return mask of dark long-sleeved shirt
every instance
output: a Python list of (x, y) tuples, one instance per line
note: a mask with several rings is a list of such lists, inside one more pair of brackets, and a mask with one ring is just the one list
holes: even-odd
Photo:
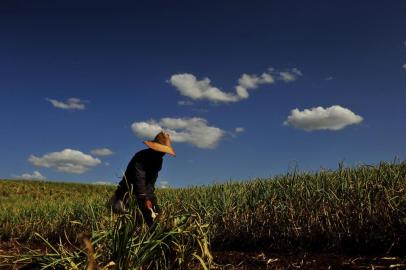
[(162, 167), (163, 157), (164, 153), (158, 152), (151, 149), (146, 149), (136, 153), (131, 160), (128, 165), (124, 175), (118, 186), (116, 192), (116, 196), (121, 199), (124, 197), (125, 193), (129, 191), (129, 188), (133, 190), (133, 194), (139, 199), (155, 199), (155, 183), (158, 177), (158, 173)]

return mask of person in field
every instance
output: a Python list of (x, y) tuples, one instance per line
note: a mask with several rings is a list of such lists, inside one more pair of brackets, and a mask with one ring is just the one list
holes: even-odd
[(130, 190), (135, 197), (138, 205), (143, 215), (145, 222), (150, 226), (156, 216), (160, 211), (157, 205), (157, 199), (154, 193), (155, 189), (155, 183), (158, 177), (158, 172), (162, 169), (163, 158), (165, 154), (176, 155), (174, 150), (171, 145), (171, 140), (169, 134), (161, 132), (156, 135), (153, 141), (143, 141), (149, 148), (137, 152), (130, 161), (124, 175), (117, 188), (110, 202), (110, 205), (114, 213), (122, 213), (126, 211), (126, 207)]

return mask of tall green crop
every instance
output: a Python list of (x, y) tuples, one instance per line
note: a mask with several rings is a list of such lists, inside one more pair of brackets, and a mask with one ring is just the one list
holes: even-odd
[[(204, 230), (206, 237), (216, 249), (238, 249), (301, 250), (306, 251), (315, 250), (357, 252), (400, 252), (406, 250), (406, 162), (382, 163), (376, 166), (360, 166), (353, 168), (345, 168), (341, 165), (337, 171), (323, 170), (312, 173), (295, 171), (268, 179), (256, 179), (244, 182), (230, 182), (205, 186), (157, 190), (157, 196), (164, 211), (163, 216), (169, 220), (173, 217), (197, 215), (200, 223), (206, 226)], [(81, 244), (77, 237), (80, 232), (107, 231), (111, 229), (110, 212), (104, 205), (116, 187), (73, 184), (63, 184), (44, 182), (14, 181), (0, 181), (0, 239), (4, 241), (15, 239), (28, 245), (36, 243), (35, 233), (39, 233), (51, 243), (58, 243), (60, 237), (66, 235), (70, 242), (75, 245)]]

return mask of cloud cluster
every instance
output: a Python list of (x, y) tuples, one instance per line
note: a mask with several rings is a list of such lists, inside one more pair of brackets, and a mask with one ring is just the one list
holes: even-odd
[(241, 133), (245, 131), (245, 128), (241, 127), (237, 127), (236, 129), (235, 127), (235, 132), (237, 133)]
[(140, 122), (134, 122), (132, 125), (132, 129), (135, 134), (140, 137), (154, 138), (156, 134), (163, 130), (168, 133), (169, 133), (173, 142), (184, 143), (188, 143), (202, 149), (211, 149), (216, 147), (221, 138), (225, 135), (225, 131), (219, 128), (213, 126), (209, 126), (206, 119), (194, 117), (195, 118), (163, 118), (159, 121), (152, 120)]
[[(276, 73), (279, 74), (279, 79), (287, 83), (296, 81), (298, 78), (298, 77), (303, 75), (301, 71), (299, 69), (295, 68), (293, 68), (293, 69), (281, 72)], [(271, 70), (273, 70), (272, 68)]]
[(306, 109), (302, 111), (298, 109), (293, 109), (287, 119), (284, 123), (284, 125), (292, 126), (298, 129), (307, 131), (318, 130), (339, 130), (349, 125), (362, 123), (363, 119), (361, 116), (357, 115), (350, 110), (339, 105), (335, 105), (327, 108), (320, 107), (315, 107), (310, 109)]
[(85, 109), (85, 105), (83, 101), (78, 98), (70, 98), (66, 100), (66, 102), (59, 101), (54, 99), (46, 99), (55, 107), (60, 109), (71, 110), (81, 110)]
[(91, 150), (91, 154), (95, 156), (108, 156), (113, 154), (113, 153), (110, 149), (106, 148), (99, 148)]
[(202, 80), (198, 80), (193, 74), (185, 73), (172, 75), (168, 82), (172, 85), (179, 91), (181, 95), (188, 97), (194, 100), (208, 100), (214, 102), (236, 102), (249, 98), (249, 90), (256, 89), (262, 84), (274, 84), (276, 80), (282, 81), (286, 83), (292, 82), (298, 79), (299, 76), (302, 76), (302, 72), (296, 68), (280, 72), (272, 68), (260, 75), (254, 75), (244, 74), (238, 79), (238, 84), (235, 88), (235, 93), (225, 92), (218, 88), (211, 85), (211, 80), (208, 78), (203, 78)]
[(161, 181), (158, 183), (158, 187), (161, 188), (165, 189), (163, 188), (169, 188), (170, 186), (169, 187), (169, 182), (167, 181)]
[(190, 106), (194, 104), (194, 103), (188, 100), (187, 101), (183, 100), (177, 102), (179, 106)]
[(39, 171), (35, 171), (31, 174), (29, 173), (25, 173), (21, 175), (15, 175), (14, 177), (18, 179), (33, 180), (45, 180), (46, 178), (46, 177), (42, 175)]
[(114, 183), (107, 181), (95, 181), (97, 182), (93, 182), (92, 184), (97, 185), (107, 185), (105, 186), (115, 185)]
[(81, 174), (87, 171), (92, 167), (99, 165), (101, 162), (99, 159), (83, 153), (81, 151), (69, 149), (64, 149), (63, 151), (57, 152), (48, 153), (41, 157), (37, 157), (33, 155), (29, 157), (28, 161), (34, 165), (39, 167), (43, 167), (55, 169), (57, 171), (64, 172), (68, 173)]
[(197, 78), (192, 74), (184, 73), (186, 74), (180, 74), (172, 75), (169, 81), (182, 95), (190, 98), (196, 100), (202, 99), (206, 99), (215, 102), (235, 102), (239, 100), (239, 98), (237, 95), (226, 93), (219, 89), (210, 85), (211, 82), (209, 78), (205, 78), (201, 80), (197, 80)]

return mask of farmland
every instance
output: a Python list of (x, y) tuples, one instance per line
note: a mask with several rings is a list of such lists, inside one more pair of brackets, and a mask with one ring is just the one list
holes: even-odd
[[(164, 266), (186, 268), (192, 264), (208, 267), (216, 267), (216, 262), (229, 263), (224, 257), (228, 253), (235, 257), (256, 253), (257, 260), (270, 264), (269, 254), (339, 254), (343, 259), (347, 256), (394, 256), (401, 267), (405, 255), (406, 245), (406, 161), (368, 166), (364, 165), (353, 168), (340, 167), (336, 171), (322, 170), (313, 173), (295, 171), (268, 179), (255, 179), (244, 182), (232, 182), (196, 187), (156, 190), (160, 205), (164, 210), (159, 227), (151, 234), (143, 225), (140, 229), (131, 220), (131, 216), (114, 217), (104, 205), (116, 187), (108, 186), (32, 181), (0, 180), (0, 238), (2, 243), (0, 254), (4, 253), (3, 261), (9, 265), (19, 257), (24, 258), (24, 246), (34, 248), (41, 254), (46, 254), (53, 247), (73, 256), (73, 264), (84, 266), (81, 260), (86, 263), (86, 254), (96, 254), (98, 264), (107, 265), (115, 255), (112, 249), (113, 244), (126, 242), (122, 251), (137, 247), (137, 241), (145, 241), (140, 238), (123, 240), (120, 233), (123, 229), (150, 237), (149, 242), (164, 243), (169, 252), (162, 247), (151, 259), (166, 253), (160, 265), (151, 264), (147, 253), (142, 253), (145, 259), (140, 260), (141, 253), (129, 254), (141, 262), (137, 266), (148, 265), (152, 270)], [(84, 238), (89, 239), (96, 251), (74, 254), (72, 250), (80, 248)], [(18, 251), (18, 256), (12, 255), (6, 249)], [(213, 260), (210, 253), (222, 254)], [(47, 259), (49, 263), (60, 255)], [(32, 258), (26, 257), (28, 262), (33, 262)], [(169, 234), (171, 241), (165, 242)]]

